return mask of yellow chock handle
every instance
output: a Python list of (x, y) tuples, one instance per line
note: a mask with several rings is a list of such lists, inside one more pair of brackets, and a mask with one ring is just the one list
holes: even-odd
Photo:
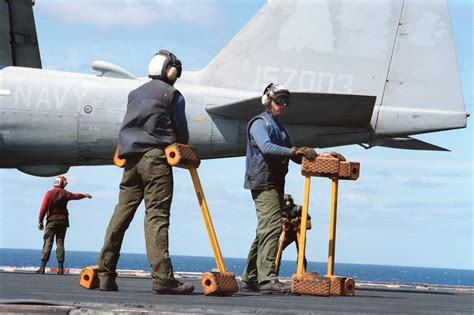
[(334, 274), (335, 251), (336, 235), (337, 208), (338, 190), (338, 178), (333, 178), (332, 181), (331, 204), (330, 214), (329, 233), (329, 242), (327, 276), (333, 276)]
[(220, 249), (218, 242), (212, 222), (209, 211), (202, 188), (197, 171), (194, 167), (189, 169), (191, 175), (194, 186), (197, 196), (199, 204), (200, 204), (204, 221), (210, 240), (211, 244), (214, 254), (219, 272), (226, 272), (226, 270)]
[(311, 180), (310, 176), (305, 176), (304, 187), (304, 191), (302, 209), (300, 229), (298, 240), (298, 254), (297, 275), (303, 275), (304, 271), (304, 262), (303, 264), (305, 253), (306, 231), (307, 220), (309, 201), (310, 184)]
[(278, 270), (279, 264), (281, 258), (283, 247), (283, 246), (285, 239), (286, 235), (286, 231), (284, 230), (283, 229), (281, 234), (278, 248), (277, 253), (275, 260), (275, 269)]
[[(300, 232), (298, 231), (296, 231), (296, 240), (298, 241), (300, 236)], [(304, 267), (304, 260), (303, 262), (303, 275), (306, 271)], [(299, 246), (298, 244), (298, 248), (299, 250)]]

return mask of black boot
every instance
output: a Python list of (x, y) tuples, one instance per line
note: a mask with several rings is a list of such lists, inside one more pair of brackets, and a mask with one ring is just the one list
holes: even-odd
[(155, 294), (168, 294), (183, 295), (187, 295), (191, 294), (194, 290), (194, 286), (192, 284), (188, 283), (182, 283), (174, 279), (166, 281), (161, 282), (153, 282), (152, 289)]
[(250, 281), (246, 281), (242, 280), (239, 292), (258, 292), (260, 291), (259, 287), (258, 282), (254, 281), (255, 282)]
[(38, 274), (45, 274), (45, 272), (46, 262), (42, 262), (40, 268), (38, 270), (37, 269), (35, 273)]
[(99, 275), (99, 279), (100, 283), (99, 288), (100, 291), (118, 291), (118, 286), (115, 280), (116, 276), (115, 274), (113, 275)]
[(64, 263), (60, 262), (58, 264), (58, 269), (57, 274), (60, 275), (64, 275), (64, 271), (63, 264)]
[(261, 285), (259, 285), (260, 292), (264, 294), (269, 294), (276, 293), (285, 294), (290, 292), (291, 290), (291, 285), (288, 285), (281, 282), (277, 279), (275, 279)]

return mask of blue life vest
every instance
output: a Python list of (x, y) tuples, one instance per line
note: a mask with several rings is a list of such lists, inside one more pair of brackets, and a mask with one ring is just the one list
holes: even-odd
[(123, 158), (136, 153), (143, 153), (153, 148), (164, 148), (176, 141), (172, 110), (172, 100), (175, 93), (179, 93), (175, 88), (167, 83), (160, 80), (151, 80), (129, 93), (127, 108), (119, 134), (119, 157)]
[(246, 168), (244, 188), (254, 190), (273, 188), (278, 189), (280, 193), (284, 193), (285, 177), (288, 171), (289, 157), (273, 155), (264, 155), (253, 138), (250, 134), (250, 130), (252, 123), (261, 118), (265, 121), (267, 132), (272, 143), (285, 147), (291, 148), (292, 146), (288, 133), (280, 122), (270, 113), (264, 112), (252, 118), (249, 122), (247, 128), (248, 137), (247, 141), (246, 160)]

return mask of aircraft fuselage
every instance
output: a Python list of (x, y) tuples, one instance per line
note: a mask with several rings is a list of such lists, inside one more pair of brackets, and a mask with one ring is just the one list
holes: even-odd
[[(135, 80), (16, 67), (7, 67), (0, 71), (1, 100), (0, 104), (2, 119), (0, 127), (0, 168), (19, 168), (28, 171), (28, 166), (37, 165), (102, 165), (111, 164), (121, 122), (125, 113), (128, 93), (144, 83), (146, 79)], [(190, 134), (190, 143), (197, 147), (202, 158), (213, 158), (243, 155), (245, 153), (247, 121), (215, 116), (206, 112), (205, 106), (232, 103), (251, 97), (256, 97), (259, 93), (236, 91), (178, 83), (176, 87), (186, 96), (186, 112)], [(296, 146), (299, 143), (312, 146), (324, 146), (326, 140), (318, 138), (318, 128), (313, 126), (288, 126)], [(368, 140), (370, 134), (368, 130), (361, 133), (350, 134), (350, 139), (341, 139), (341, 144), (352, 143)]]
[[(26, 173), (43, 176), (66, 172), (71, 165), (111, 165), (120, 126), (126, 110), (128, 92), (145, 83), (148, 79), (127, 79), (17, 67), (6, 67), (0, 71), (0, 108), (2, 117), (0, 127), (0, 168), (17, 168)], [(245, 150), (248, 119), (238, 119), (210, 113), (205, 109), (213, 106), (231, 104), (259, 98), (259, 92), (237, 90), (182, 83), (176, 85), (186, 98), (186, 112), (190, 134), (190, 143), (197, 148), (202, 159), (245, 155)], [(375, 105), (369, 124), (360, 127), (339, 125), (286, 124), (295, 146), (308, 146), (321, 148), (378, 141), (386, 136), (414, 134), (439, 128), (439, 121), (446, 121), (450, 116), (449, 112), (430, 111), (415, 109), (383, 107)], [(466, 123), (464, 113), (453, 112), (453, 124), (461, 126)], [(256, 104), (255, 114), (264, 109)]]

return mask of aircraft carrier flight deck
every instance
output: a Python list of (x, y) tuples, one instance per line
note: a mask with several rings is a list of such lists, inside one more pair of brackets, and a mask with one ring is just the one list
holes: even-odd
[(356, 292), (354, 297), (342, 296), (319, 297), (315, 296), (296, 296), (291, 294), (275, 295), (264, 295), (257, 293), (236, 293), (230, 297), (210, 297), (203, 294), (198, 275), (188, 274), (181, 274), (179, 280), (194, 283), (195, 291), (190, 295), (154, 295), (151, 290), (151, 281), (150, 277), (120, 276), (117, 280), (119, 292), (104, 292), (97, 290), (87, 290), (79, 285), (79, 274), (71, 274), (60, 276), (51, 273), (44, 275), (22, 272), (0, 272), (0, 313), (40, 313), (73, 314), (123, 313), (132, 314), (154, 313), (179, 314), (196, 314), (209, 313), (218, 314), (241, 313), (304, 314), (312, 313), (323, 314), (358, 313), (380, 314), (384, 313), (411, 314), (415, 313), (432, 314), (474, 314), (474, 287), (422, 286), (395, 284), (382, 284), (363, 282), (356, 282)]

